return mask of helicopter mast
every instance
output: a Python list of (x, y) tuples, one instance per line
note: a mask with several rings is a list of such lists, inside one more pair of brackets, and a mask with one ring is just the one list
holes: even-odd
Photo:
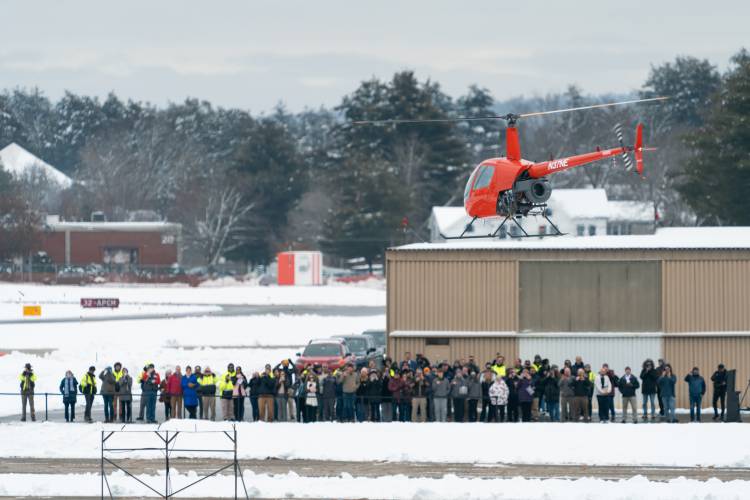
[(521, 151), (518, 130), (516, 126), (517, 115), (508, 114), (506, 120), (507, 120), (506, 135), (506, 156), (509, 160), (516, 161), (521, 161)]

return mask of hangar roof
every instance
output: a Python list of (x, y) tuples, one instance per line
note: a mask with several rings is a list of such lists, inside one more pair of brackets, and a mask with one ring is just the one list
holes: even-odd
[(538, 238), (511, 238), (492, 240), (456, 240), (434, 243), (417, 243), (391, 248), (390, 251), (434, 251), (467, 250), (605, 250), (620, 249), (750, 249), (750, 227), (683, 227), (679, 228), (661, 228), (651, 235), (608, 235), (585, 237), (562, 236)]

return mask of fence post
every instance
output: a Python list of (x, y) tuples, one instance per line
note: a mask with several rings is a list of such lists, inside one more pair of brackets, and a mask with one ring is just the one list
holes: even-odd
[(165, 494), (164, 498), (169, 500), (170, 494), (169, 488), (170, 482), (170, 475), (169, 452), (169, 431), (167, 430), (164, 440), (165, 442), (165, 459), (166, 463), (165, 486)]
[(48, 393), (44, 392), (45, 398), (45, 421), (48, 421)]

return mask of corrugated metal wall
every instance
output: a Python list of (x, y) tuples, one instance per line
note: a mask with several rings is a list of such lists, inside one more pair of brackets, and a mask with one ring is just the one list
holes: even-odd
[[(575, 363), (575, 356), (581, 355), (584, 363), (589, 363), (594, 371), (598, 372), (603, 363), (608, 363), (618, 376), (623, 374), (625, 366), (630, 366), (636, 376), (640, 376), (640, 367), (645, 359), (650, 358), (655, 361), (661, 357), (662, 348), (660, 335), (625, 335), (621, 336), (549, 334), (545, 335), (533, 334), (519, 334), (518, 339), (520, 357), (524, 360), (533, 360), (536, 354), (561, 367), (567, 358)], [(620, 397), (616, 397), (616, 406), (620, 407)]]
[[(470, 355), (474, 355), (477, 362), (481, 368), (485, 362), (493, 360), (498, 352), (505, 356), (508, 364), (514, 359), (518, 357), (518, 345), (515, 336), (505, 336), (501, 337), (472, 337), (450, 338), (448, 359), (450, 363), (458, 359), (467, 359)], [(390, 337), (389, 342), (389, 352), (393, 360), (403, 360), (405, 352), (411, 352), (413, 357), (418, 353), (425, 353), (428, 346), (426, 346), (425, 337)], [(429, 359), (433, 363), (439, 361), (436, 359)]]
[(689, 403), (687, 385), (683, 379), (694, 366), (698, 366), (707, 384), (707, 392), (702, 403), (704, 407), (711, 406), (712, 386), (710, 378), (719, 363), (724, 363), (727, 369), (737, 369), (737, 376), (736, 389), (740, 391), (744, 390), (750, 378), (750, 335), (744, 336), (694, 336), (666, 335), (663, 339), (663, 347), (664, 359), (671, 364), (677, 379), (678, 396), (677, 401), (679, 407), (688, 407)]
[(691, 260), (687, 261), (664, 261), (663, 266), (663, 323), (665, 332), (732, 331), (750, 331), (750, 260), (728, 260), (712, 261)]
[(388, 286), (388, 331), (401, 330), (424, 330), (517, 331), (517, 263), (506, 261), (426, 261), (389, 261), (387, 270)]
[(519, 263), (519, 322), (521, 331), (584, 332), (602, 331), (619, 332), (652, 332), (661, 330), (661, 285), (660, 261), (524, 261)]

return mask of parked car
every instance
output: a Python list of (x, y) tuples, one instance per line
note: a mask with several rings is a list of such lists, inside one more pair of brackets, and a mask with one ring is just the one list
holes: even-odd
[(367, 330), (361, 333), (363, 335), (371, 337), (374, 341), (375, 345), (378, 350), (383, 356), (387, 356), (387, 336), (385, 330)]
[(341, 339), (346, 343), (354, 357), (354, 363), (357, 370), (368, 366), (370, 361), (374, 359), (376, 368), (381, 369), (384, 364), (384, 358), (383, 353), (379, 352), (374, 341), (371, 337), (362, 335), (349, 335), (347, 336), (333, 337)]
[(342, 367), (349, 362), (354, 362), (354, 358), (346, 342), (340, 339), (320, 339), (316, 340), (311, 340), (305, 348), (302, 353), (296, 353), (297, 359), (294, 366), (300, 371), (307, 365), (316, 365), (327, 366), (329, 369), (334, 370)]
[(56, 280), (58, 284), (78, 284), (83, 285), (93, 282), (94, 277), (87, 273), (86, 269), (81, 266), (72, 266), (66, 265), (59, 269)]

